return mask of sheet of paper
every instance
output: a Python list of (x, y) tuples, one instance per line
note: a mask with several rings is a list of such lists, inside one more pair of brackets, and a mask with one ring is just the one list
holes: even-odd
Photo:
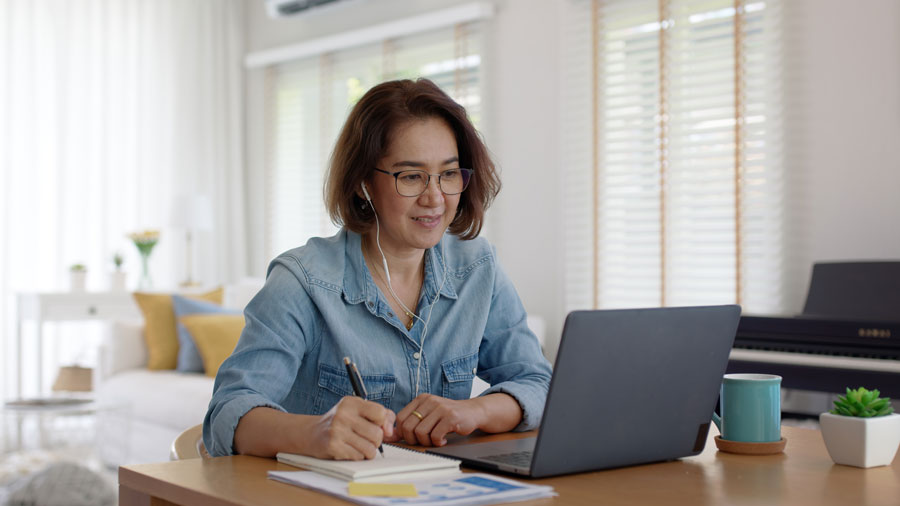
[(414, 497), (418, 496), (415, 486), (411, 484), (377, 483), (370, 483), (350, 482), (348, 485), (348, 493), (352, 496), (367, 496), (390, 497)]
[(418, 497), (376, 497), (356, 496), (348, 494), (348, 482), (310, 471), (268, 471), (268, 478), (324, 492), (358, 504), (378, 506), (410, 505), (421, 506), (445, 506), (484, 505), (556, 496), (552, 487), (533, 485), (497, 476), (478, 473), (465, 473), (447, 477), (424, 480), (412, 482), (418, 492)]

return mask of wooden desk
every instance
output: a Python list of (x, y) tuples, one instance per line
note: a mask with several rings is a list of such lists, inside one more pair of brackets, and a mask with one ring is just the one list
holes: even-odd
[[(900, 500), (900, 459), (895, 459), (892, 466), (864, 470), (832, 464), (818, 430), (783, 427), (783, 435), (789, 440), (785, 453), (771, 456), (744, 456), (717, 452), (712, 432), (702, 455), (676, 461), (536, 480), (532, 483), (553, 485), (559, 497), (519, 503), (533, 505), (638, 505), (642, 504), (727, 505), (897, 505)], [(267, 479), (266, 472), (271, 469), (297, 470), (270, 459), (240, 456), (203, 459), (195, 459), (155, 464), (124, 466), (119, 469), (120, 505), (255, 505), (300, 504), (345, 505), (349, 503), (320, 493)], [(488, 438), (521, 437), (513, 433)]]

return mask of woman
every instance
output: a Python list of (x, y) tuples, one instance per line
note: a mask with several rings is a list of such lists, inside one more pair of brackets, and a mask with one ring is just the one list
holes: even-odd
[[(484, 212), (500, 188), (494, 165), (464, 110), (429, 80), (387, 82), (370, 89), (353, 108), (336, 143), (326, 183), (326, 205), (333, 220), (344, 228), (332, 238), (314, 238), (304, 246), (284, 253), (270, 264), (265, 286), (245, 309), (246, 326), (234, 353), (220, 366), (204, 427), (204, 442), (212, 455), (243, 454), (270, 456), (281, 451), (335, 459), (373, 459), (381, 442), (405, 441), (428, 446), (446, 444), (446, 435), (533, 429), (540, 423), (551, 371), (526, 323), (526, 314), (512, 284), (499, 267), (493, 247), (479, 238)], [(342, 359), (348, 356), (358, 365), (369, 399), (355, 398)], [(469, 400), (475, 374), (493, 385), (480, 396)]]

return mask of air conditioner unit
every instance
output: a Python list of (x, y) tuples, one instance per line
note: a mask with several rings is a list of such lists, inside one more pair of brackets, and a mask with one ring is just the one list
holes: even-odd
[(340, 2), (343, 0), (266, 0), (266, 9), (270, 17), (275, 18), (294, 16), (302, 14), (323, 6)]

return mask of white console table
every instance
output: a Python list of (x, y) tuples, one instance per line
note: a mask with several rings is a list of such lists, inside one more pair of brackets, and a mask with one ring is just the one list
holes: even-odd
[(37, 351), (38, 395), (43, 395), (43, 341), (42, 326), (46, 322), (96, 320), (141, 319), (141, 313), (130, 292), (58, 292), (56, 293), (18, 293), (17, 298), (17, 347), (18, 359), (17, 394), (20, 399), (23, 394), (24, 347), (23, 330), (25, 322), (33, 322), (35, 329), (34, 341)]

